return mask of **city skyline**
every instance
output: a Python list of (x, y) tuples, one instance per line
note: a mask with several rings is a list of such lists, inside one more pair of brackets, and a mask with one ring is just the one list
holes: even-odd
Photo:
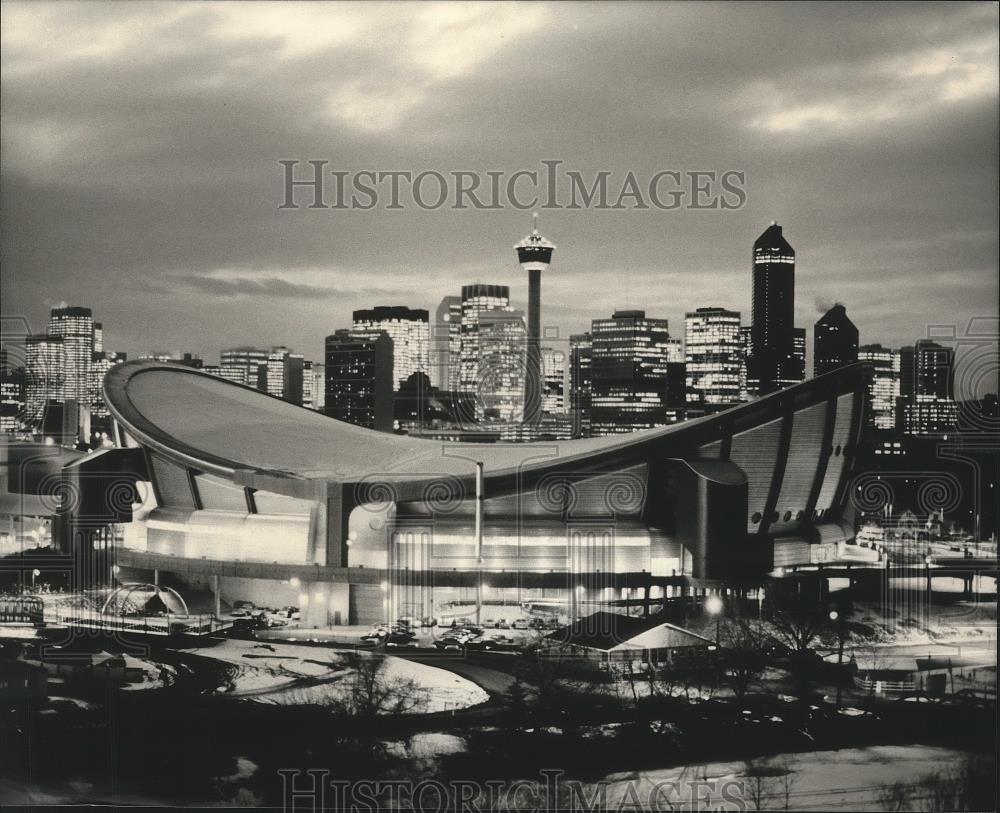
[[(527, 285), (508, 248), (530, 222), (529, 211), (281, 212), (281, 159), (325, 159), (346, 172), (367, 167), (536, 170), (549, 158), (575, 171), (650, 174), (659, 169), (745, 171), (746, 206), (733, 211), (541, 211), (541, 229), (560, 245), (559, 270), (546, 284), (543, 322), (567, 337), (617, 309), (643, 308), (679, 327), (687, 310), (710, 305), (750, 313), (747, 245), (771, 220), (781, 223), (798, 251), (796, 324), (811, 325), (833, 302), (844, 301), (864, 340), (899, 347), (926, 335), (926, 326), (994, 315), (980, 303), (996, 301), (995, 169), (996, 147), (995, 16), (987, 6), (828, 7), (821, 15), (795, 8), (705, 10), (678, 4), (654, 15), (639, 5), (583, 12), (551, 6), (458, 8), (443, 16), (404, 6), (391, 23), (370, 10), (342, 6), (343, 26), (365, 42), (383, 36), (401, 45), (392, 58), (369, 51), (360, 62), (350, 41), (313, 22), (326, 9), (302, 7), (275, 20), (265, 4), (247, 9), (133, 4), (123, 9), (9, 5), (4, 34), (5, 129), (3, 314), (25, 317), (37, 333), (58, 301), (89, 303), (108, 325), (106, 344), (131, 353), (283, 343), (317, 359), (324, 339), (357, 308), (402, 303), (429, 309), (464, 283), (510, 284), (514, 308), (527, 308)], [(623, 69), (621, 57), (600, 42), (630, 41), (630, 57), (670, 80), (625, 97), (603, 77)], [(690, 41), (711, 42), (720, 59), (712, 70), (685, 67)], [(778, 57), (757, 40), (773, 31), (795, 32)], [(304, 71), (338, 77), (305, 91), (294, 81)], [(158, 105), (166, 97), (177, 115), (149, 120), (147, 105)], [(255, 71), (233, 70), (233, 52), (255, 54)], [(208, 129), (199, 115), (224, 103), (229, 112)], [(440, 124), (444, 108), (462, 112), (446, 131)], [(617, 280), (613, 299), (604, 298), (608, 273)], [(51, 61), (49, 43), (58, 42), (65, 57)], [(867, 34), (877, 18), (882, 35)], [(883, 307), (890, 290), (897, 308)], [(499, 91), (494, 76), (510, 78)]]
[[(211, 362), (217, 357), (224, 369), (226, 353), (250, 350), (267, 354), (269, 350), (292, 351), (297, 357), (310, 357), (310, 351), (298, 352), (298, 348), (284, 343), (280, 335), (255, 344), (251, 342), (222, 345), (218, 349), (184, 344), (178, 349), (167, 350), (163, 348), (141, 347), (138, 351), (116, 349), (117, 354), (134, 358), (155, 358), (165, 360), (187, 358), (193, 353), (195, 359)], [(446, 301), (461, 302), (461, 298), (447, 293), (437, 305), (421, 308), (422, 302), (392, 303), (381, 301), (350, 309), (351, 318), (347, 324), (358, 328), (358, 314), (368, 314), (383, 313), (410, 312), (419, 320), (423, 320), (426, 336), (420, 340), (425, 346), (425, 350), (440, 341), (437, 334), (442, 328), (441, 324), (430, 325), (429, 312), (438, 308)], [(686, 347), (692, 312), (698, 310), (723, 310), (739, 318), (741, 327), (749, 331), (753, 322), (753, 309), (749, 308), (745, 311), (733, 310), (714, 304), (686, 304), (680, 320), (663, 320), (672, 325), (671, 332), (682, 348)], [(794, 328), (799, 334), (799, 342), (804, 342), (805, 376), (812, 377), (819, 374), (815, 367), (815, 358), (816, 327), (833, 312), (844, 312), (847, 307), (841, 299), (835, 299), (819, 313), (819, 319), (803, 328)], [(15, 347), (22, 345), (27, 337), (50, 332), (56, 312), (81, 310), (90, 313), (94, 308), (66, 302), (62, 300), (53, 304), (50, 310), (49, 329), (36, 334), (29, 331), (22, 336), (19, 332), (17, 319), (9, 323), (14, 327), (5, 338), (8, 345)], [(573, 335), (561, 326), (552, 324), (543, 317), (541, 331), (545, 342), (554, 343), (569, 349)], [(894, 346), (878, 335), (871, 336), (861, 333), (859, 344), (876, 345), (884, 344), (898, 352), (921, 341), (933, 341), (926, 335), (916, 335)], [(967, 391), (955, 392), (958, 399), (975, 397), (997, 392), (997, 381), (995, 376), (975, 379), (974, 384), (977, 388), (975, 392)], [(461, 284), (459, 290), (476, 287), (486, 287), (504, 289), (508, 308), (526, 314), (526, 309), (516, 307), (519, 298), (513, 294), (517, 286), (479, 282), (469, 285)], [(775, 230), (780, 239), (782, 224), (772, 221), (759, 236), (752, 253), (754, 259), (746, 283), (752, 294), (756, 264), (756, 246)], [(582, 332), (590, 331), (594, 323), (608, 318), (618, 311), (635, 310), (616, 306), (602, 315), (597, 315), (582, 328)], [(960, 340), (954, 351), (953, 372), (962, 373), (963, 354), (971, 348), (963, 348)], [(99, 337), (100, 347), (104, 346), (104, 324), (94, 321), (95, 348)], [(335, 325), (325, 332), (323, 340), (344, 329), (347, 325)], [(798, 298), (793, 291), (791, 295), (794, 313), (799, 313)], [(543, 298), (541, 310), (543, 315), (552, 305)], [(957, 340), (961, 336), (963, 326), (957, 326), (954, 335)], [(419, 371), (430, 373), (436, 362), (430, 360), (427, 369)], [(792, 263), (793, 278), (797, 276), (793, 251)], [(940, 321), (933, 323), (930, 327), (948, 324)], [(650, 314), (651, 318), (663, 319), (655, 312)], [(321, 349), (315, 356), (320, 359), (324, 355)], [(853, 317), (854, 312), (848, 308), (847, 312)], [(538, 224), (536, 212), (533, 223)], [(397, 387), (404, 379), (398, 378)], [(528, 285), (525, 280), (524, 287), (527, 292)], [(12, 366), (16, 365), (16, 359), (12, 359)], [(110, 335), (115, 335), (114, 325)], [(388, 329), (389, 335), (393, 334), (393, 329)], [(804, 291), (807, 298), (810, 292)], [(404, 354), (411, 352), (404, 349)], [(413, 363), (408, 361), (403, 366)]]

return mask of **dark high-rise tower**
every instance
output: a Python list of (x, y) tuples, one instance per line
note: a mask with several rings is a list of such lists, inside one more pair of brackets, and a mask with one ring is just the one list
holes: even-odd
[(858, 361), (859, 331), (847, 315), (845, 307), (838, 303), (828, 310), (814, 325), (814, 344), (813, 361), (814, 377)]
[(752, 318), (750, 352), (748, 359), (748, 388), (755, 394), (764, 395), (803, 378), (795, 349), (794, 299), (795, 252), (783, 236), (781, 227), (773, 222), (754, 243), (753, 254)]
[(669, 424), (683, 419), (684, 387), (684, 355), (681, 341), (670, 337), (667, 320), (650, 318), (641, 310), (614, 311), (610, 319), (592, 320), (591, 375), (591, 431), (594, 436), (622, 433)]
[(515, 246), (519, 262), (529, 277), (529, 294), (527, 328), (527, 340), (524, 423), (535, 423), (539, 420), (541, 409), (541, 384), (542, 380), (540, 346), (540, 294), (541, 274), (550, 264), (555, 245), (540, 235), (537, 228), (537, 213), (534, 213), (533, 231)]

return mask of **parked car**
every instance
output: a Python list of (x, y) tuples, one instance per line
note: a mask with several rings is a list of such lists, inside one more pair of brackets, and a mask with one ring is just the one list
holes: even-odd
[(528, 620), (523, 618), (518, 618), (513, 621), (510, 628), (517, 630), (527, 630), (530, 628)]
[(412, 634), (390, 633), (385, 639), (385, 648), (415, 648), (419, 645)]
[(433, 645), (436, 649), (444, 651), (463, 651), (467, 642), (455, 636), (445, 636), (434, 641)]
[(505, 640), (483, 638), (478, 640), (468, 642), (465, 647), (471, 651), (476, 651), (502, 653), (520, 653), (522, 649), (512, 642)]

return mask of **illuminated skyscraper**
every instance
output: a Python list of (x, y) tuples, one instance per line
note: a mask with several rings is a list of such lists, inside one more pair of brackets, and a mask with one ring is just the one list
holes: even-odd
[(642, 310), (615, 311), (611, 319), (599, 319), (592, 322), (592, 342), (591, 429), (594, 436), (628, 432), (669, 424), (678, 419), (680, 410), (676, 402), (679, 390), (683, 390), (683, 349), (680, 340), (670, 338), (667, 320), (648, 318)]
[(64, 398), (66, 356), (64, 348), (64, 339), (60, 336), (37, 335), (25, 337), (25, 422), (31, 425), (40, 425), (44, 416), (46, 404), (50, 401), (62, 402)]
[(476, 403), (478, 420), (488, 422), (518, 423), (523, 420), (525, 408), (527, 349), (527, 337), (523, 311), (490, 310), (479, 313), (478, 331), (479, 357), (478, 389)]
[(25, 380), (24, 369), (19, 367), (13, 368), (9, 365), (8, 352), (6, 348), (0, 348), (0, 433), (12, 433), (17, 430), (19, 421), (24, 411), (24, 390)]
[(957, 405), (954, 400), (955, 349), (927, 339), (920, 339), (913, 346), (901, 348), (900, 397), (897, 402), (896, 429), (911, 434), (930, 434), (953, 431), (957, 421)]
[(220, 356), (220, 376), (230, 381), (247, 386), (257, 387), (258, 381), (258, 370), (262, 365), (266, 367), (269, 354), (267, 350), (244, 346), (222, 350)]
[(866, 400), (865, 422), (868, 427), (883, 430), (891, 430), (895, 427), (896, 401), (900, 394), (900, 353), (879, 344), (862, 345), (858, 350), (858, 360), (867, 362), (872, 365), (874, 373), (868, 384), (868, 396)]
[(813, 363), (814, 377), (858, 361), (859, 331), (847, 315), (845, 307), (838, 303), (828, 310), (814, 325), (814, 344)]
[(740, 400), (745, 401), (749, 400), (751, 395), (749, 388), (748, 361), (750, 355), (751, 341), (751, 327), (748, 325), (742, 325), (739, 330), (740, 360)]
[(540, 305), (540, 289), (542, 272), (548, 269), (556, 246), (539, 234), (537, 227), (537, 213), (535, 213), (532, 232), (515, 246), (520, 266), (528, 273), (529, 281), (528, 315), (527, 322), (527, 358), (526, 362), (527, 374), (525, 400), (525, 419), (529, 422), (535, 422), (540, 418), (542, 393), (542, 375), (540, 345), (541, 334)]
[(710, 407), (738, 403), (741, 399), (741, 381), (742, 353), (740, 334), (740, 313), (715, 307), (707, 307), (686, 314), (685, 328), (686, 393), (689, 406)]
[(392, 339), (383, 331), (339, 330), (325, 340), (325, 414), (336, 419), (381, 431), (391, 432), (393, 427), (393, 377), (394, 371)]
[(113, 367), (123, 363), (127, 360), (126, 353), (94, 352), (90, 370), (88, 402), (92, 417), (106, 417), (110, 415), (104, 400), (102, 388), (104, 376)]
[(792, 331), (792, 351), (790, 356), (786, 359), (784, 373), (787, 377), (780, 379), (779, 384), (783, 388), (805, 380), (806, 364), (806, 329), (795, 327)]
[(429, 349), (430, 335), (428, 310), (412, 309), (402, 306), (378, 306), (371, 309), (353, 311), (353, 329), (367, 331), (383, 331), (392, 339), (394, 358), (394, 390), (398, 391), (400, 384), (416, 372), (429, 372)]
[(323, 413), (325, 405), (325, 364), (316, 363), (312, 363), (311, 371), (313, 380), (312, 391), (313, 404), (312, 408)]
[(574, 437), (589, 437), (591, 433), (592, 362), (592, 335), (588, 332), (570, 335), (570, 410), (572, 421), (572, 433)]
[(313, 362), (309, 360), (303, 360), (302, 365), (302, 394), (301, 405), (306, 408), (315, 409), (314, 402), (315, 398), (314, 391), (314, 385)]
[(274, 346), (268, 354), (266, 364), (258, 370), (257, 389), (279, 398), (283, 397), (285, 372), (285, 363), (290, 351), (286, 346)]
[(480, 372), (479, 355), (479, 320), (482, 313), (495, 310), (511, 312), (508, 286), (487, 284), (474, 284), (462, 286), (462, 304), (460, 354), (459, 391), (474, 394), (479, 391), (477, 380)]
[(753, 256), (752, 317), (750, 351), (748, 359), (748, 389), (754, 394), (763, 395), (804, 379), (805, 334), (794, 326), (795, 251), (783, 237), (781, 226), (772, 223), (754, 243)]
[(94, 350), (94, 323), (91, 308), (67, 306), (52, 308), (48, 328), (48, 335), (62, 337), (64, 357), (64, 376), (63, 399), (75, 399), (79, 405), (88, 405), (89, 398), (90, 367)]
[(941, 345), (929, 339), (921, 339), (916, 342), (913, 353), (914, 369), (914, 395), (931, 396), (944, 399), (954, 398), (954, 380), (955, 352), (954, 348)]
[(544, 414), (554, 415), (567, 413), (567, 408), (565, 396), (566, 354), (562, 348), (541, 347), (542, 373), (542, 400), (541, 407)]
[(462, 332), (462, 297), (450, 295), (443, 298), (437, 309), (433, 336), (431, 340), (430, 359), (430, 377), (432, 385), (438, 389), (455, 391), (459, 388)]

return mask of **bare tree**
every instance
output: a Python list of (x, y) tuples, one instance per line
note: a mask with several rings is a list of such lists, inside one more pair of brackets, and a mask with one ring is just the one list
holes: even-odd
[(773, 634), (776, 640), (790, 650), (789, 665), (795, 679), (800, 698), (805, 700), (816, 666), (814, 648), (824, 633), (829, 631), (830, 620), (828, 615), (819, 611), (807, 612), (784, 611), (776, 613), (772, 621)]
[(373, 718), (379, 715), (398, 714), (418, 711), (425, 707), (427, 702), (426, 691), (420, 688), (415, 680), (408, 678), (390, 678), (386, 673), (386, 659), (381, 656), (354, 655), (349, 659), (354, 671), (344, 679), (343, 691), (329, 697), (328, 704), (339, 712), (352, 716)]
[(767, 803), (772, 797), (777, 781), (778, 770), (768, 759), (755, 758), (744, 761), (744, 784), (743, 801), (752, 805), (754, 810), (762, 811), (770, 808)]
[(737, 618), (728, 620), (721, 634), (722, 651), (718, 653), (719, 657), (721, 677), (733, 692), (737, 701), (742, 700), (752, 684), (758, 680), (766, 667), (767, 662), (765, 650), (767, 638), (760, 622), (752, 619)]
[(798, 779), (792, 767), (792, 763), (787, 756), (780, 759), (776, 766), (781, 772), (776, 778), (777, 792), (783, 803), (783, 809), (787, 811), (791, 809), (791, 799), (793, 791)]

